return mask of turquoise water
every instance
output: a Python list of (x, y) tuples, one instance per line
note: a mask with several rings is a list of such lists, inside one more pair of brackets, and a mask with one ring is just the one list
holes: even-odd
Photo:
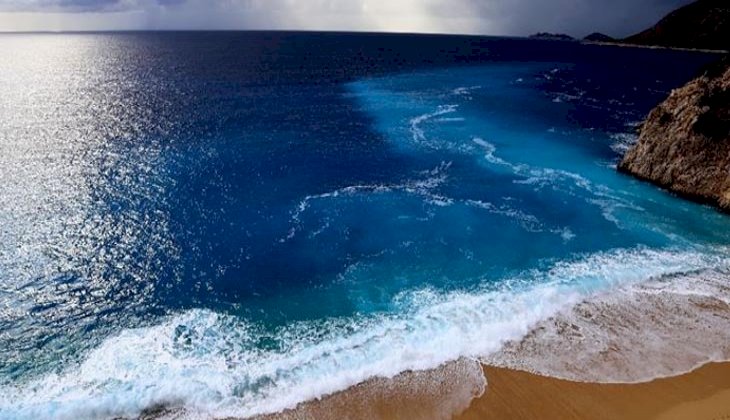
[[(479, 358), (498, 350), (506, 340), (521, 338), (538, 322), (599, 292), (661, 276), (729, 267), (730, 219), (712, 209), (694, 204), (616, 172), (615, 165), (635, 137), (636, 127), (648, 110), (710, 58), (703, 55), (519, 40), (304, 34), (120, 34), (77, 36), (19, 36), (5, 38), (11, 59), (1, 65), (5, 95), (0, 101), (1, 197), (0, 379), (0, 418), (103, 418), (128, 415), (162, 404), (219, 416), (242, 416), (277, 411), (378, 376), (392, 376), (409, 369), (428, 369), (462, 357)], [(44, 47), (28, 55), (28, 42)]]

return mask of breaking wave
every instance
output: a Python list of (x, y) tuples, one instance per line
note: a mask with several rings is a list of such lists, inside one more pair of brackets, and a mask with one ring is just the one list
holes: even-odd
[[(427, 289), (401, 293), (393, 303), (394, 311), (374, 315), (295, 324), (268, 333), (259, 326), (232, 316), (205, 310), (194, 310), (171, 316), (156, 326), (126, 330), (106, 340), (77, 366), (21, 384), (3, 387), (0, 398), (0, 413), (7, 418), (106, 418), (137, 415), (152, 407), (178, 407), (216, 417), (243, 417), (280, 411), (352, 386), (374, 377), (391, 377), (408, 370), (426, 370), (463, 357), (487, 359), (503, 350), (504, 344), (522, 340), (534, 327), (574, 308), (586, 299), (618, 286), (631, 287), (648, 279), (707, 270), (721, 270), (730, 267), (726, 249), (700, 249), (692, 251), (658, 250), (638, 248), (575, 257), (495, 283), (487, 282), (473, 290), (445, 293)], [(534, 370), (545, 371), (535, 362)]]

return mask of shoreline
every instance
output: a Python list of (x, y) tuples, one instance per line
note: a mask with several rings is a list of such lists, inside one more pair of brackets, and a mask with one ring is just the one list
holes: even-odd
[[(501, 350), (478, 359), (466, 357), (426, 371), (407, 371), (391, 377), (374, 377), (351, 387), (304, 402), (280, 412), (251, 417), (264, 420), (391, 419), (425, 420), (440, 419), (522, 419), (569, 420), (573, 419), (684, 420), (687, 412), (709, 413), (707, 417), (692, 417), (698, 420), (730, 420), (730, 268), (699, 270), (650, 278), (637, 284), (630, 284), (594, 295), (533, 325), (526, 335), (516, 340), (501, 342)], [(246, 414), (198, 412), (174, 405), (152, 408), (141, 415), (140, 419), (183, 419), (196, 418), (237, 420)]]
[[(293, 409), (274, 414), (252, 417), (257, 420), (338, 420), (342, 419), (419, 420), (442, 419), (467, 420), (586, 420), (730, 420), (730, 362), (712, 362), (687, 373), (642, 383), (606, 384), (572, 381), (544, 376), (522, 371), (479, 364), (484, 375), (489, 378), (489, 384), (480, 395), (473, 395), (464, 407), (446, 406), (453, 411), (429, 412), (434, 406), (445, 401), (453, 401), (449, 381), (432, 381), (432, 391), (444, 392), (438, 396), (421, 394), (412, 386), (433, 378), (433, 372), (409, 372), (392, 379), (375, 379), (318, 400), (304, 403)], [(140, 416), (140, 420), (178, 419), (196, 418), (183, 410), (168, 410), (161, 408), (150, 410)], [(459, 362), (441, 368), (449, 370)], [(224, 420), (240, 420), (235, 417)]]
[[(449, 389), (443, 388), (444, 395), (422, 395), (408, 387), (400, 387), (384, 392), (382, 388), (388, 381), (403, 386), (403, 380), (419, 382), (430, 377), (432, 373), (405, 373), (391, 380), (375, 379), (317, 401), (305, 403), (295, 409), (272, 415), (255, 417), (260, 420), (319, 419), (357, 419), (410, 420), (416, 419), (497, 420), (582, 420), (586, 419), (597, 420), (724, 420), (730, 418), (730, 361), (707, 364), (689, 373), (642, 383), (618, 384), (604, 384), (564, 380), (512, 369), (480, 365), (489, 383), (481, 395), (474, 395), (470, 402), (462, 407), (449, 406), (453, 412), (428, 412), (434, 405), (453, 400)], [(439, 387), (444, 387), (449, 382), (440, 382)]]
[(677, 47), (654, 45), (650, 45), (634, 44), (622, 42), (611, 42), (589, 41), (578, 41), (585, 45), (614, 46), (618, 47), (631, 48), (656, 49), (667, 50), (690, 52), (696, 52), (722, 55), (730, 53), (730, 50), (721, 50), (697, 48)]
[(730, 418), (730, 270), (723, 268), (663, 276), (596, 295), (537, 324), (520, 340), (502, 342), (501, 351), (477, 359), (465, 357), (426, 371), (407, 371), (391, 377), (375, 377), (348, 388), (305, 402), (279, 412), (248, 417), (233, 413), (216, 415), (173, 406), (152, 408), (141, 415), (141, 419), (182, 419), (199, 418), (232, 420), (242, 418), (273, 420), (405, 419), (409, 420), (470, 419), (611, 420), (726, 420)]
[(639, 384), (602, 384), (574, 382), (551, 378), (513, 370), (484, 366), (485, 373), (490, 379), (491, 386), (483, 396), (474, 400), (468, 409), (456, 418), (460, 420), (483, 419), (534, 419), (577, 420), (581, 419), (604, 420), (618, 419), (629, 420), (678, 420), (683, 419), (704, 420), (718, 420), (730, 418), (730, 362), (708, 364), (689, 373)]
[(696, 420), (730, 420), (730, 284), (730, 272), (710, 270), (658, 279), (616, 290), (593, 298), (536, 325), (528, 335), (515, 342), (505, 342), (502, 351), (479, 360), (463, 359), (426, 372), (405, 372), (391, 379), (376, 378), (320, 399), (301, 404), (295, 409), (257, 418), (270, 420), (309, 419), (479, 419), (531, 419), (560, 420), (583, 419), (670, 420), (687, 419), (681, 412), (716, 413)]

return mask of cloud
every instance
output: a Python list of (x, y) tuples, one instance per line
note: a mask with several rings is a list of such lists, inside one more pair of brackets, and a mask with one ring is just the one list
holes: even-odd
[(62, 12), (71, 13), (91, 11), (96, 11), (113, 10), (123, 2), (120, 0), (27, 0), (23, 1), (17, 0), (0, 0), (0, 10), (4, 11), (19, 12)]
[(468, 33), (502, 35), (523, 35), (540, 31), (565, 32), (580, 36), (597, 30), (617, 36), (627, 35), (650, 25), (663, 15), (691, 0), (400, 0), (0, 0), (0, 30), (35, 29), (69, 30), (138, 29), (271, 29), (350, 30)]
[(532, 33), (540, 31), (559, 32), (566, 32), (579, 37), (595, 31), (605, 32), (615, 36), (624, 36), (652, 25), (663, 16), (673, 10), (693, 0), (543, 0), (487, 0), (475, 2), (479, 7), (478, 15), (490, 15), (499, 26), (499, 32), (511, 34), (520, 33)]

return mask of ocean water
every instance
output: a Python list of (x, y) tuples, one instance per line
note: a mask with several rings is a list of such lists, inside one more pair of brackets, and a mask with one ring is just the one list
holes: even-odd
[(528, 333), (534, 325), (595, 295), (668, 276), (729, 268), (730, 218), (615, 172), (615, 166), (648, 111), (714, 57), (697, 53), (598, 46), (516, 39), (396, 35), (289, 33), (200, 33), (36, 34), (0, 35), (0, 342), (0, 418), (108, 418), (133, 415), (162, 405), (212, 416), (245, 416), (274, 412), (344, 389), (370, 378), (435, 367), (457, 359), (486, 357)]

